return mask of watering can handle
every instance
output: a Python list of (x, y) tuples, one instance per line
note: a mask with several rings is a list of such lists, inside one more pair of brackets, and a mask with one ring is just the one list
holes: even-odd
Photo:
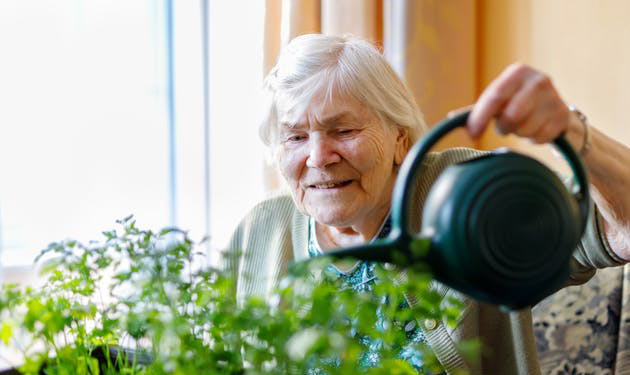
[[(466, 125), (470, 111), (466, 111), (453, 117), (446, 119), (439, 123), (432, 129), (417, 143), (411, 148), (400, 169), (393, 192), (392, 219), (392, 228), (399, 228), (400, 233), (395, 233), (393, 237), (402, 242), (409, 241), (413, 237), (409, 232), (410, 208), (413, 197), (413, 183), (427, 154), (437, 141), (453, 130)], [(576, 184), (573, 194), (578, 204), (583, 230), (586, 223), (590, 207), (590, 202), (586, 172), (578, 156), (564, 136), (560, 136), (554, 140), (554, 144), (559, 150), (567, 161), (573, 173)]]

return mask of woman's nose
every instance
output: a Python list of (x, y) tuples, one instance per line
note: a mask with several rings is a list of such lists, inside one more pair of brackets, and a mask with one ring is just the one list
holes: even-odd
[(311, 168), (324, 168), (341, 160), (341, 157), (336, 150), (334, 146), (323, 137), (317, 136), (313, 136), (309, 141), (310, 150), (306, 165)]

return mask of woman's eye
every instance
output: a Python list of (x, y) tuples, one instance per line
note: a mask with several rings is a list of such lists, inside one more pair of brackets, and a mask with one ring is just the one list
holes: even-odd
[(290, 142), (300, 142), (306, 139), (306, 136), (302, 135), (292, 135), (287, 138), (287, 140)]
[(348, 135), (353, 133), (354, 129), (339, 129), (338, 131), (337, 129), (337, 134), (342, 135)]

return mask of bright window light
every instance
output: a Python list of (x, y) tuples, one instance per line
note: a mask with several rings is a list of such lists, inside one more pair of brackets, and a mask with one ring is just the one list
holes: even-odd
[[(175, 115), (175, 195), (170, 193), (169, 141), (167, 106), (165, 1), (91, 0), (2, 0), (0, 4), (0, 159), (0, 263), (5, 267), (31, 263), (36, 254), (50, 242), (71, 238), (87, 241), (101, 238), (101, 230), (112, 228), (116, 220), (133, 213), (140, 227), (158, 229), (171, 224), (170, 203), (176, 202), (175, 225), (190, 231), (193, 238), (200, 239), (211, 229), (212, 249), (222, 248), (239, 219), (262, 195), (262, 148), (257, 138), (257, 113), (262, 75), (262, 28), (264, 17), (264, 2), (209, 1), (210, 111), (210, 185), (207, 193), (204, 123), (202, 18), (200, 2), (173, 1), (173, 52)], [(209, 224), (205, 212), (209, 204), (211, 214)]]

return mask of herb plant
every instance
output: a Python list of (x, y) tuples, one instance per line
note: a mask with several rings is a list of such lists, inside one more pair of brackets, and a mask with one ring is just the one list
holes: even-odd
[[(405, 282), (395, 282), (398, 272), (378, 267), (379, 282), (371, 294), (344, 290), (322, 270), (331, 262), (325, 258), (295, 265), (269, 301), (253, 297), (243, 301), (236, 301), (233, 282), (224, 271), (207, 266), (203, 255), (185, 232), (175, 229), (154, 232), (137, 228), (133, 217), (118, 221), (117, 229), (104, 232), (104, 241), (85, 244), (70, 240), (50, 244), (38, 257), (48, 281), (40, 288), (21, 288), (16, 285), (3, 285), (0, 295), (0, 344), (22, 353), (24, 361), (18, 368), (21, 373), (32, 375), (42, 372), (49, 374), (255, 374), (417, 374), (410, 364), (398, 358), (399, 349), (405, 344), (405, 334), (400, 324), (418, 319), (436, 319), (455, 324), (461, 305), (455, 300), (445, 300), (429, 288), (430, 276), (427, 272), (408, 272)], [(366, 349), (357, 332), (380, 341), (380, 365), (375, 368), (357, 368), (357, 362)], [(418, 343), (426, 374), (441, 373), (442, 368), (428, 347)], [(408, 295), (414, 295), (419, 302), (411, 308), (399, 308)], [(386, 324), (377, 329), (376, 320), (377, 310), (381, 311)]]

